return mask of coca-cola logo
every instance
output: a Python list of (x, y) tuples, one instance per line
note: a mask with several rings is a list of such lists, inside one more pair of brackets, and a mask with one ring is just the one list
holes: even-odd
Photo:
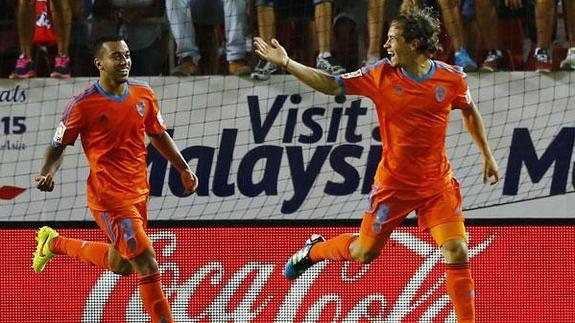
[[(188, 276), (183, 276), (181, 266), (175, 261), (160, 261), (160, 269), (163, 275), (170, 278), (170, 282), (164, 284), (165, 293), (171, 300), (172, 311), (176, 322), (261, 322), (265, 321), (284, 322), (323, 322), (327, 312), (331, 322), (400, 322), (415, 315), (419, 322), (430, 322), (442, 312), (449, 311), (446, 318), (455, 321), (455, 314), (450, 308), (450, 300), (443, 287), (445, 278), (443, 274), (433, 275), (439, 270), (442, 259), (439, 249), (433, 244), (425, 241), (410, 232), (397, 231), (392, 234), (390, 243), (394, 243), (416, 255), (419, 259), (415, 271), (404, 273), (401, 290), (398, 296), (386, 294), (385, 286), (364, 294), (351, 306), (345, 306), (344, 290), (340, 293), (324, 291), (318, 282), (331, 272), (328, 268), (333, 262), (322, 262), (315, 265), (293, 283), (280, 286), (277, 274), (283, 270), (283, 262), (246, 261), (232, 274), (222, 261), (208, 261), (203, 263)], [(121, 276), (106, 271), (99, 277), (86, 300), (82, 316), (82, 322), (101, 322), (105, 315), (106, 304), (119, 285)], [(362, 287), (372, 274), (371, 265), (360, 266), (347, 262), (342, 265), (337, 275), (330, 276), (331, 284)], [(159, 258), (166, 259), (173, 257), (178, 249), (178, 237), (174, 232), (166, 230), (150, 235), (151, 240), (162, 245), (157, 251)], [(150, 320), (143, 308), (137, 289), (134, 285), (124, 310), (126, 322), (142, 322)], [(199, 311), (190, 312), (190, 303), (206, 286), (218, 290)], [(469, 255), (472, 259), (484, 251), (495, 241), (495, 234), (490, 234), (477, 244), (470, 244)]]

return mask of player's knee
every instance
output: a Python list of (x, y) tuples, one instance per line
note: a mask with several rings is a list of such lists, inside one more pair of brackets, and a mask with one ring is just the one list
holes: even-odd
[(129, 276), (133, 273), (133, 269), (131, 264), (127, 261), (126, 261), (119, 263), (110, 268), (111, 271), (119, 275), (125, 276)]
[(154, 255), (153, 250), (147, 249), (139, 255), (130, 261), (135, 271), (140, 275), (146, 275), (155, 273), (159, 271), (159, 267)]
[(378, 252), (361, 252), (354, 255), (352, 255), (355, 261), (356, 261), (362, 264), (368, 264), (375, 260), (375, 259), (379, 257), (380, 253)]
[(468, 253), (467, 244), (464, 239), (457, 238), (455, 239), (451, 239), (446, 241), (441, 247), (442, 254), (445, 258), (446, 262), (450, 264), (457, 263), (461, 263), (468, 262)]
[(377, 258), (378, 258), (381, 252), (381, 246), (379, 245), (368, 244), (362, 243), (358, 238), (349, 246), (350, 255), (354, 261), (364, 264), (368, 264)]

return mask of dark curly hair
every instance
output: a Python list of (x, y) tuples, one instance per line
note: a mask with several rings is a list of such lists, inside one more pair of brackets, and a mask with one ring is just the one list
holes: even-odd
[(418, 40), (418, 46), (417, 51), (431, 58), (436, 54), (442, 51), (442, 47), (439, 40), (440, 26), (440, 22), (433, 12), (431, 8), (427, 7), (422, 9), (416, 8), (402, 13), (391, 22), (401, 24), (403, 33), (402, 35), (406, 42), (408, 43), (414, 40)]

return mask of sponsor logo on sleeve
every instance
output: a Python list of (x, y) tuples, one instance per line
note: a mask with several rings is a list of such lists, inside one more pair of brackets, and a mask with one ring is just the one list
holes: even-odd
[(63, 137), (65, 133), (66, 129), (66, 127), (63, 122), (60, 122), (59, 126), (57, 128), (53, 137), (53, 141), (59, 144), (62, 144)]
[(344, 79), (348, 79), (362, 76), (363, 75), (361, 69), (359, 69), (357, 70), (352, 72), (346, 73), (339, 75)]

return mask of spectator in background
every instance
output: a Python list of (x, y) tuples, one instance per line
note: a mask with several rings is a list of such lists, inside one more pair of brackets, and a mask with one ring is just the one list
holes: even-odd
[(371, 65), (381, 59), (382, 38), (383, 28), (384, 24), (386, 0), (369, 0), (367, 16), (369, 39), (365, 65)]
[(438, 0), (443, 17), (443, 23), (450, 37), (451, 42), (455, 51), (454, 56), (454, 63), (459, 66), (462, 67), (465, 72), (469, 72), (476, 71), (478, 67), (476, 62), (469, 55), (464, 46), (464, 40), (463, 21), (460, 1), (456, 0)]
[[(362, 60), (362, 66), (368, 66), (374, 64), (381, 59), (381, 51), (383, 47), (382, 38), (387, 9), (399, 0), (391, 0), (388, 7), (388, 0), (335, 0), (336, 14), (334, 25), (337, 35), (339, 28), (340, 19), (345, 18), (349, 19), (355, 26), (350, 36), (358, 38), (359, 53)], [(367, 24), (367, 51), (364, 50), (363, 37), (361, 37), (366, 27)], [(356, 69), (357, 65), (349, 66), (346, 58), (343, 58), (344, 66), (352, 69)], [(338, 44), (339, 48), (344, 45)], [(394, 12), (393, 7), (390, 12)], [(342, 57), (340, 53), (339, 57)]]
[(73, 14), (73, 18), (72, 23), (73, 27), (71, 30), (69, 51), (69, 55), (74, 58), (71, 67), (76, 77), (81, 76), (91, 76), (95, 71), (93, 64), (93, 57), (91, 49), (91, 33), (93, 20), (92, 17), (93, 9), (92, 11), (93, 0), (78, 0), (71, 2)]
[[(540, 72), (551, 72), (553, 65), (551, 51), (552, 38), (556, 23), (556, 0), (535, 0), (535, 15), (537, 35), (537, 47), (534, 54), (535, 58), (535, 69)], [(571, 70), (575, 69), (575, 1), (571, 0), (564, 0), (562, 3), (565, 16), (569, 41), (569, 48), (566, 57), (560, 64), (560, 69)]]
[(160, 75), (167, 57), (167, 46), (162, 46), (163, 32), (161, 21), (163, 19), (164, 5), (162, 0), (95, 0), (93, 8), (94, 21), (92, 34), (95, 39), (102, 35), (115, 34), (121, 35), (130, 48), (132, 64), (131, 75), (136, 76), (143, 76)]
[[(550, 50), (555, 23), (556, 15), (556, 0), (535, 0), (535, 15), (537, 35), (537, 46), (534, 53), (535, 61), (535, 69), (539, 72), (550, 72), (553, 65)], [(518, 0), (509, 0), (518, 8), (522, 6), (522, 3)]]
[[(197, 75), (199, 72), (198, 64), (201, 58), (196, 41), (194, 22), (192, 16), (191, 7), (199, 0), (166, 0), (166, 10), (170, 25), (171, 30), (176, 42), (177, 50), (176, 55), (179, 61), (178, 66), (172, 71), (172, 75), (181, 76)], [(226, 58), (228, 62), (228, 73), (235, 75), (242, 75), (249, 74), (251, 70), (245, 61), (246, 50), (245, 45), (245, 40), (246, 0), (220, 0), (223, 4), (224, 20), (226, 39)]]
[(495, 0), (475, 0), (476, 17), (483, 40), (489, 52), (482, 65), (480, 70), (492, 72), (498, 70), (503, 60), (503, 55), (500, 49), (499, 32), (499, 21), (497, 16)]
[(569, 48), (566, 55), (565, 59), (560, 63), (560, 68), (564, 70), (575, 70), (575, 1), (569, 0), (563, 0), (563, 9), (567, 24), (567, 29), (569, 40)]
[[(346, 71), (345, 69), (335, 61), (331, 53), (331, 39), (333, 27), (333, 0), (313, 0), (314, 8), (314, 22), (316, 27), (316, 31), (319, 52), (316, 58), (316, 67), (331, 75), (338, 75)], [(276, 0), (257, 0), (256, 5), (258, 24), (258, 29), (260, 37), (269, 43), (276, 36), (275, 28), (276, 24), (275, 11)], [(279, 68), (274, 64), (260, 59), (251, 75), (251, 79), (262, 80), (266, 80)]]
[[(454, 63), (462, 68), (466, 72), (476, 71), (478, 67), (476, 62), (471, 58), (464, 46), (464, 36), (462, 10), (460, 0), (436, 0), (441, 10), (443, 24), (448, 32), (452, 46), (455, 52), (454, 55)], [(404, 0), (401, 9), (402, 13), (415, 7), (420, 7), (427, 4), (427, 1), (421, 0)]]
[(78, 0), (49, 0), (49, 6), (51, 17), (51, 21), (47, 20), (49, 16), (47, 13), (36, 16), (36, 0), (19, 0), (17, 10), (17, 24), (21, 55), (17, 60), (15, 70), (10, 76), (11, 79), (25, 79), (37, 76), (35, 66), (32, 58), (33, 52), (33, 39), (36, 26), (38, 24), (48, 29), (52, 28), (51, 22), (53, 22), (54, 31), (56, 36), (57, 46), (57, 54), (55, 57), (54, 68), (50, 76), (54, 78), (67, 78), (71, 77), (70, 60), (68, 52), (72, 19), (72, 8), (69, 2)]
[(331, 53), (331, 40), (333, 21), (333, 0), (314, 0), (314, 10), (316, 31), (317, 35), (319, 52), (316, 61), (316, 68), (317, 68), (331, 75), (338, 75), (345, 72), (345, 68), (335, 61)]
[[(276, 37), (276, 23), (274, 7), (274, 0), (256, 0), (256, 10), (258, 30), (259, 36), (267, 42), (269, 42)], [(265, 60), (259, 59), (257, 64), (251, 74), (251, 78), (257, 80), (268, 80), (273, 73), (277, 71), (278, 66)]]

